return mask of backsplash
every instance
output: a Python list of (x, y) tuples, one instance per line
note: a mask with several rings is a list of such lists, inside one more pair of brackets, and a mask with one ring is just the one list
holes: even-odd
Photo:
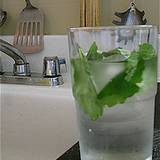
[[(45, 36), (44, 39), (44, 45), (45, 47), (43, 51), (39, 53), (33, 54), (25, 54), (25, 55), (27, 59), (30, 64), (31, 70), (32, 72), (41, 73), (42, 73), (43, 67), (43, 58), (47, 56), (54, 56), (63, 57), (68, 60), (69, 51), (68, 46), (68, 39), (67, 35), (59, 35), (55, 36), (51, 35), (52, 36)], [(12, 59), (6, 55), (4, 54), (1, 55), (2, 59), (1, 59), (3, 66), (3, 70), (6, 72), (12, 72), (13, 68), (13, 66), (12, 64), (14, 63)], [(1, 37), (11, 43), (13, 42), (13, 36), (3, 36)], [(160, 56), (159, 56), (158, 71), (158, 80), (160, 83)], [(160, 55), (160, 34), (159, 36), (159, 55)]]

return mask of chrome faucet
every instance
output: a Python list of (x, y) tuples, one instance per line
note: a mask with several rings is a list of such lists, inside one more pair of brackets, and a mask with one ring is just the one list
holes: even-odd
[[(5, 41), (1, 39), (0, 40), (0, 51), (11, 57), (15, 62), (13, 68), (13, 72), (14, 76), (10, 73), (3, 73), (2, 69), (1, 60), (0, 63), (0, 83), (20, 84), (33, 85), (53, 86), (63, 85), (63, 79), (61, 74), (61, 65), (65, 65), (66, 70), (67, 69), (66, 64), (66, 62), (64, 58), (59, 59), (58, 57), (51, 57), (45, 58), (44, 64), (44, 70), (43, 75), (38, 73), (32, 73), (31, 75), (29, 63), (27, 62), (26, 58), (23, 53), (20, 52), (17, 48)], [(7, 14), (4, 10), (3, 12), (0, 8), (0, 27), (3, 25), (7, 17)], [(46, 61), (46, 65), (45, 63)]]
[(26, 59), (24, 55), (16, 48), (7, 42), (1, 39), (0, 40), (0, 51), (1, 51), (11, 57), (15, 62), (14, 66), (13, 67), (13, 74), (16, 76), (29, 76), (31, 75), (30, 70), (29, 64)]
[[(31, 75), (30, 70), (29, 64), (26, 59), (24, 55), (16, 48), (7, 42), (1, 39), (0, 40), (0, 51), (6, 54), (12, 58), (15, 62), (15, 63), (13, 67), (13, 74), (16, 76), (29, 76)], [(7, 12), (0, 9), (0, 28), (3, 25), (7, 18)], [(4, 73), (3, 72), (2, 70), (2, 66), (0, 64), (0, 74)]]
[(16, 48), (7, 42), (1, 39), (0, 40), (0, 50), (12, 58), (15, 62), (13, 70), (14, 76), (10, 73), (3, 73), (0, 77), (0, 83), (20, 84), (30, 85), (34, 85), (53, 86), (58, 86), (63, 84), (64, 82), (61, 73), (61, 65), (65, 66), (66, 71), (67, 71), (66, 62), (64, 58), (52, 57), (45, 57), (44, 59), (44, 63), (43, 74), (36, 73), (32, 73), (31, 75), (29, 64), (26, 59), (24, 55)]

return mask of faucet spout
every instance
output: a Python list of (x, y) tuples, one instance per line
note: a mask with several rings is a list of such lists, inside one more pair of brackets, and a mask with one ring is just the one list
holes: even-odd
[(14, 74), (14, 75), (19, 76), (30, 76), (30, 70), (29, 63), (27, 63), (26, 57), (16, 48), (7, 42), (1, 39), (0, 40), (0, 51), (1, 51), (11, 57), (15, 62), (13, 70)]
[(26, 64), (27, 62), (27, 61), (24, 55), (16, 48), (7, 42), (1, 39), (0, 40), (0, 51), (4, 52), (6, 54), (12, 58), (15, 62), (15, 64)]

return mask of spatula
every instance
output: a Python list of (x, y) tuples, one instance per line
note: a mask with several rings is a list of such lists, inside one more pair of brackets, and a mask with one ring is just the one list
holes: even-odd
[(18, 48), (22, 53), (37, 53), (43, 49), (44, 45), (43, 35), (44, 23), (44, 18), (43, 14), (39, 9), (35, 7), (31, 4), (30, 0), (25, 0), (26, 2), (26, 6), (22, 11), (20, 14), (19, 19), (17, 25), (16, 32), (14, 38), (14, 46)]

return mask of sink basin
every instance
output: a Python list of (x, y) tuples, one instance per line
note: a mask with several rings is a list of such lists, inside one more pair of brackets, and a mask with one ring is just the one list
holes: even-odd
[(76, 115), (75, 111), (74, 102), (71, 91), (70, 86), (66, 84), (62, 86), (58, 87), (29, 86), (19, 85), (0, 84), (1, 86), (1, 139), (2, 159), (5, 160), (55, 160), (71, 147), (78, 141), (77, 134)]

